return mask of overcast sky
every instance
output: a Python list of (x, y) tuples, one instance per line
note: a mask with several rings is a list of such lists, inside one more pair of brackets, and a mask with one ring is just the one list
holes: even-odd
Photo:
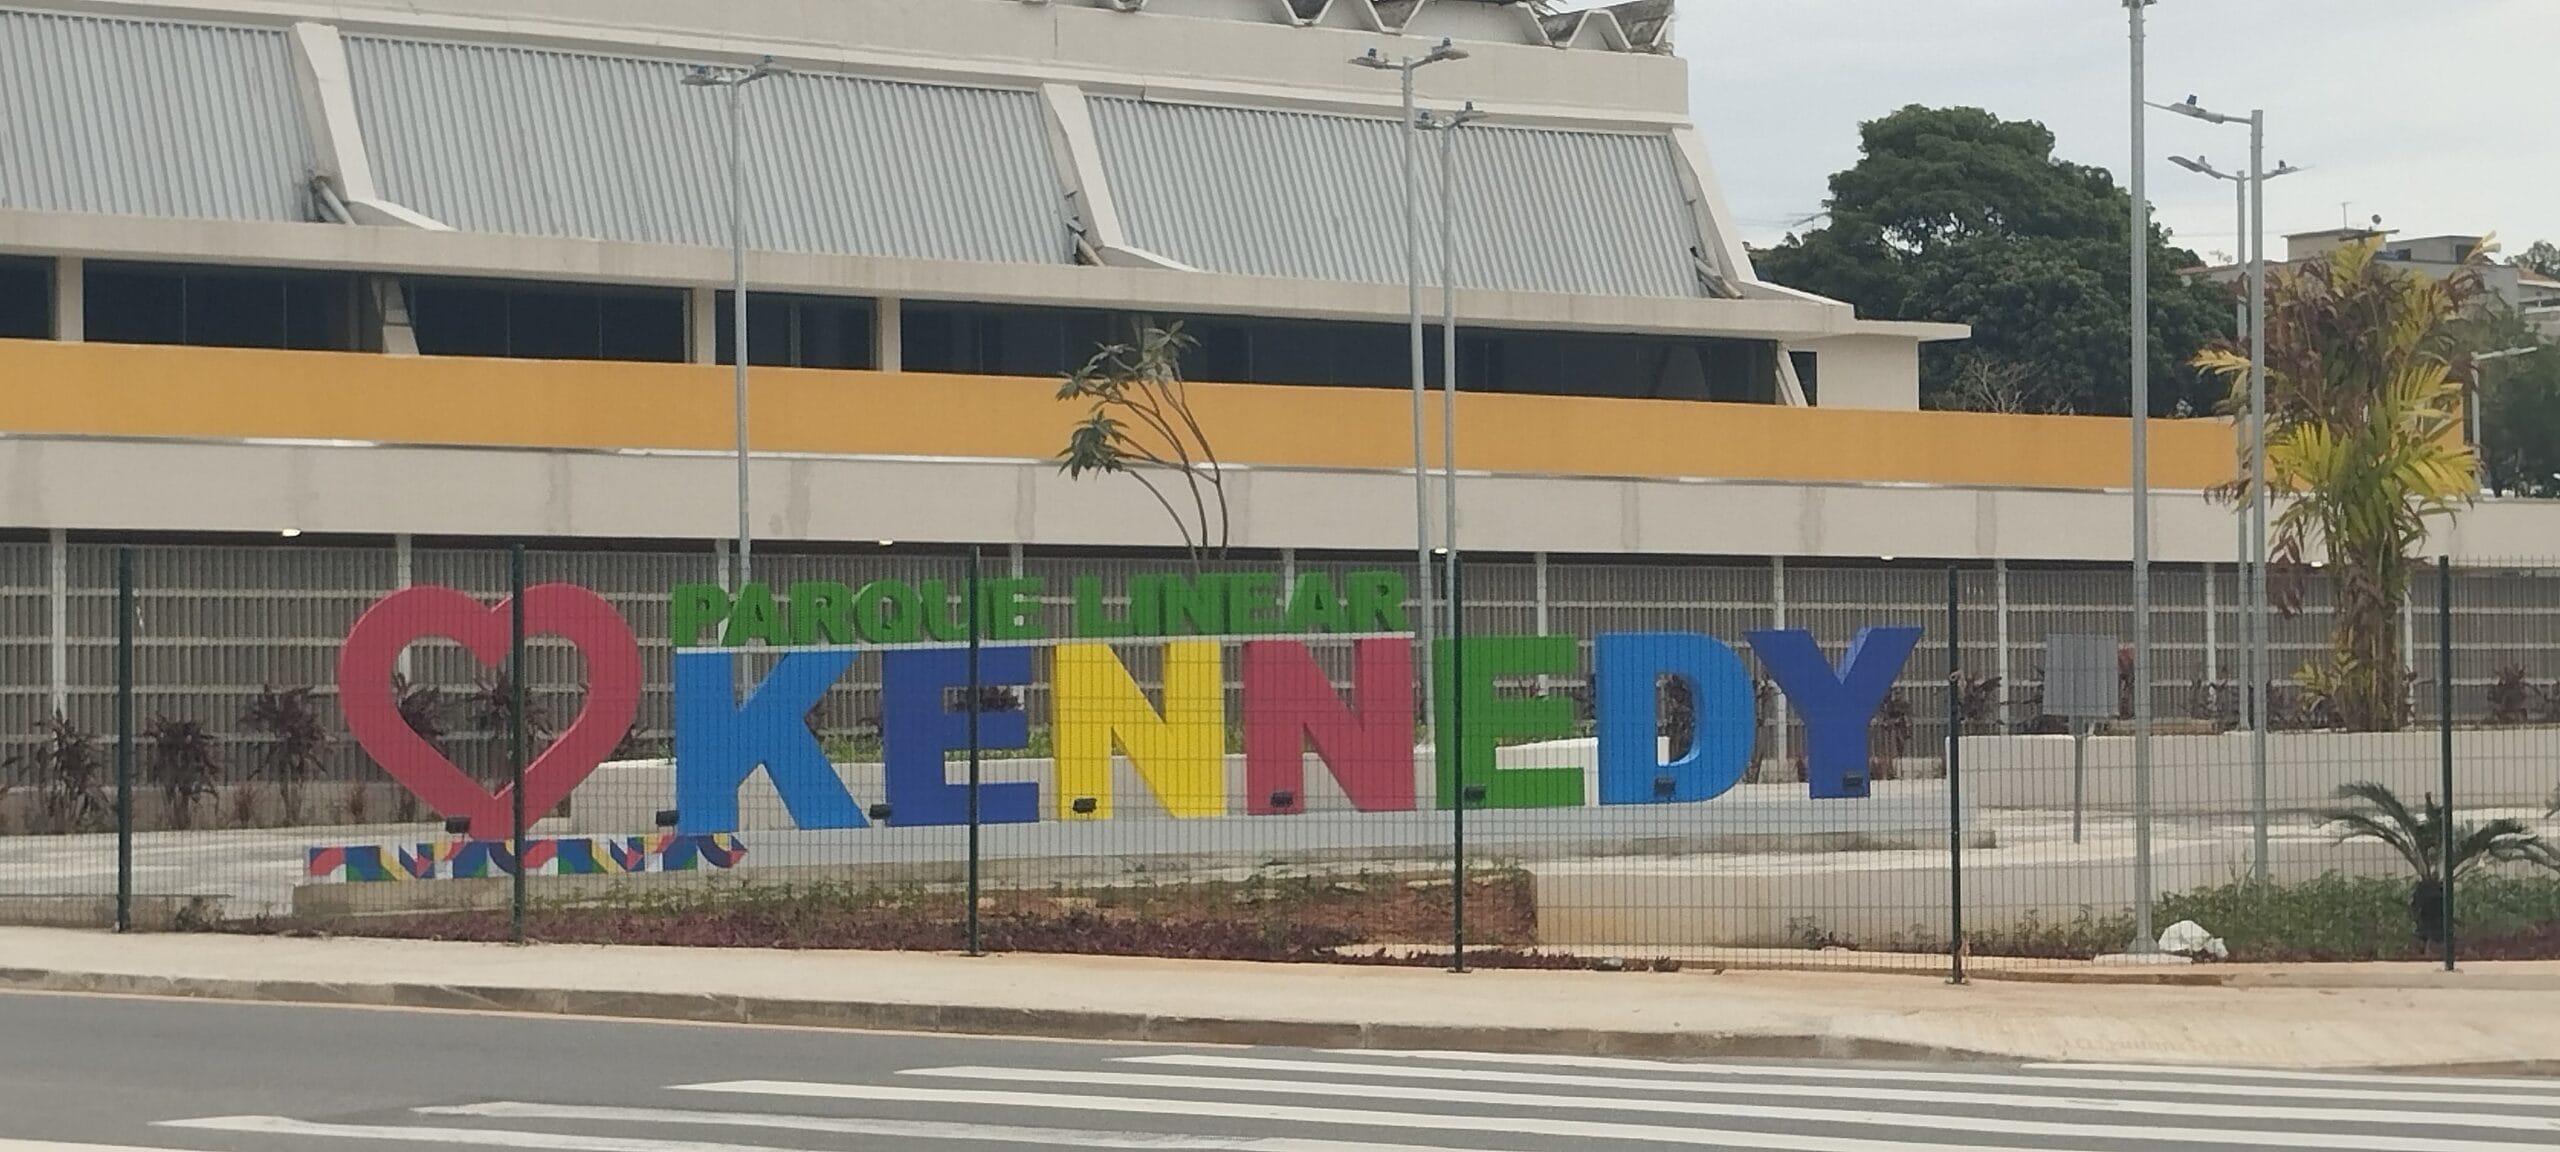
[[(2168, 103), (2196, 94), (2208, 108), (2239, 113), (2263, 106), (2269, 114), (2269, 165), (2284, 159), (2311, 170), (2270, 183), (2267, 214), (2271, 253), (2281, 259), (2284, 233), (2334, 227), (2378, 215), (2406, 235), (2496, 232), (2510, 256), (2538, 238), (2560, 242), (2560, 0), (2163, 0), (2149, 11), (2150, 97)], [(1820, 211), (1829, 175), (1857, 160), (1857, 125), (1910, 103), (1981, 106), (2005, 118), (2041, 120), (2056, 133), (2061, 156), (2127, 176), (2130, 146), (2127, 16), (2120, 0), (1679, 0), (1676, 47), (1692, 64), (1694, 109), (1735, 214), (1752, 243), (1769, 244)], [(2208, 254), (2236, 249), (2233, 186), (2175, 168), (2166, 156), (2203, 154), (2224, 170), (2246, 169), (2247, 133), (2157, 112), (2149, 119), (2150, 197), (2181, 245)]]

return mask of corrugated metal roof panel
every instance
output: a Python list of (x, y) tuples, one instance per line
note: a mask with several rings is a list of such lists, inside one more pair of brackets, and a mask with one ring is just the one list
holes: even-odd
[[(1099, 96), (1090, 101), (1104, 160), (1131, 244), (1197, 267), (1221, 272), (1320, 280), (1401, 283), (1406, 279), (1400, 131), (1395, 120), (1159, 103)], [(1701, 295), (1691, 251), (1701, 244), (1668, 137), (1478, 125), (1459, 130), (1454, 140), (1459, 229), (1458, 280), (1465, 287), (1573, 294), (1665, 297)], [(1438, 266), (1438, 134), (1420, 136), (1426, 279), (1435, 279)]]
[(305, 220), (313, 218), (307, 180), (313, 163), (303, 128), (287, 36), (278, 30), (0, 10), (0, 208), (210, 219)]
[[(730, 242), (725, 91), (683, 86), (684, 65), (646, 59), (368, 37), (348, 37), (358, 110), (385, 196), (462, 230), (725, 247)], [(1065, 263), (1073, 242), (1050, 160), (1046, 124), (1036, 93), (877, 81), (819, 74), (796, 74), (759, 82), (745, 90), (749, 246), (757, 249), (1017, 263)]]

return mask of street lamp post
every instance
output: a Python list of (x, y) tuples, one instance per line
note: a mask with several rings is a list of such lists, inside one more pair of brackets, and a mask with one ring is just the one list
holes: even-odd
[[(1458, 479), (1455, 458), (1455, 422), (1458, 386), (1455, 302), (1455, 272), (1456, 218), (1454, 130), (1484, 118), (1471, 101), (1457, 111), (1438, 118), (1425, 114), (1417, 124), (1420, 129), (1437, 133), (1440, 146), (1441, 282), (1443, 293), (1443, 356), (1442, 389), (1443, 489), (1444, 498), (1442, 548), (1448, 586), (1455, 588), (1458, 547), (1456, 532)], [(1445, 634), (1453, 638), (1461, 635), (1458, 618), (1459, 606), (1453, 599), (1446, 606)]]
[(750, 581), (752, 534), (750, 506), (749, 363), (747, 288), (745, 270), (743, 131), (742, 93), (747, 85), (788, 72), (767, 55), (751, 68), (692, 66), (681, 83), (689, 87), (717, 87), (726, 91), (730, 187), (730, 238), (732, 251), (734, 404), (737, 504), (737, 564), (734, 591), (744, 588)]
[(2148, 248), (2151, 218), (2145, 178), (2147, 160), (2145, 62), (2147, 8), (2156, 0), (2123, 0), (2129, 13), (2132, 150), (2131, 159), (2130, 380), (2133, 616), (2133, 692), (2135, 823), (2135, 937), (2130, 950), (2140, 956), (2158, 950), (2152, 923), (2153, 886), (2152, 819), (2153, 801), (2150, 670), (2150, 506), (2148, 463), (2149, 351)]
[(2266, 487), (2268, 416), (2266, 409), (2266, 340), (2267, 273), (2264, 245), (2264, 202), (2266, 181), (2302, 170), (2284, 162), (2271, 172), (2265, 165), (2265, 111), (2255, 109), (2246, 117), (2228, 116), (2202, 108), (2193, 95), (2183, 103), (2154, 106), (2184, 116), (2220, 125), (2247, 124), (2251, 137), (2250, 172), (2244, 177), (2222, 173), (2202, 161), (2172, 160), (2183, 167), (2240, 184), (2243, 202), (2243, 241), (2250, 255), (2246, 334), (2250, 358), (2248, 424), (2250, 468), (2247, 564), (2249, 615), (2247, 634), (2248, 707), (2252, 724), (2253, 878), (2262, 883), (2269, 879), (2269, 725), (2266, 709), (2269, 628), (2266, 565), (2269, 499)]
[(1422, 129), (1416, 105), (1415, 72), (1428, 65), (1467, 58), (1468, 53), (1446, 38), (1422, 56), (1407, 55), (1391, 60), (1374, 48), (1350, 62), (1357, 66), (1400, 73), (1401, 90), (1402, 201), (1405, 211), (1405, 252), (1408, 289), (1416, 518), (1416, 629), (1421, 655), (1425, 723), (1429, 732), (1437, 732), (1437, 692), (1432, 617), (1430, 517), (1425, 440), (1427, 376), (1423, 314), (1416, 134)]

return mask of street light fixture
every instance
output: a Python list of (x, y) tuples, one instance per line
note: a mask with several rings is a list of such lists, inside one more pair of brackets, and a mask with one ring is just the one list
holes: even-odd
[(2197, 96), (2189, 95), (2183, 103), (2152, 105), (2172, 113), (2216, 125), (2246, 125), (2250, 130), (2251, 168), (2245, 177), (2220, 172), (2204, 162), (2173, 159), (2180, 166), (2239, 184), (2244, 205), (2242, 236), (2249, 268), (2247, 340), (2250, 360), (2248, 422), (2250, 468), (2247, 564), (2249, 613), (2248, 641), (2248, 696), (2252, 738), (2253, 878), (2262, 883), (2269, 879), (2268, 724), (2265, 680), (2269, 665), (2266, 567), (2269, 497), (2266, 488), (2267, 411), (2266, 406), (2266, 327), (2267, 275), (2264, 238), (2264, 187), (2267, 180), (2302, 170), (2282, 163), (2271, 173), (2265, 165), (2265, 112), (2255, 109), (2245, 117), (2222, 114), (2202, 107)]
[(693, 65), (681, 81), (687, 87), (725, 89), (729, 148), (733, 310), (734, 416), (736, 444), (737, 538), (738, 563), (733, 593), (749, 584), (752, 542), (750, 505), (749, 362), (747, 289), (745, 268), (742, 94), (745, 87), (767, 78), (790, 73), (768, 54), (750, 69)]
[(1401, 90), (1402, 199), (1405, 211), (1405, 252), (1408, 288), (1416, 517), (1417, 635), (1422, 654), (1421, 662), (1426, 730), (1437, 733), (1437, 692), (1432, 623), (1432, 576), (1427, 465), (1425, 457), (1425, 398), (1427, 390), (1423, 315), (1416, 135), (1422, 126), (1416, 105), (1415, 72), (1433, 64), (1466, 59), (1469, 54), (1446, 37), (1424, 55), (1389, 58), (1374, 47), (1350, 61), (1354, 66), (1400, 73)]

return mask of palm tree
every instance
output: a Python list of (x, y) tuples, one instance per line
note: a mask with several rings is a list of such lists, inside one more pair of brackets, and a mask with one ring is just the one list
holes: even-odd
[[(1071, 428), (1067, 444), (1058, 454), (1060, 469), (1073, 480), (1091, 474), (1124, 474), (1141, 484), (1175, 523), (1192, 564), (1224, 557), (1232, 537), (1224, 469), (1200, 419), (1194, 414), (1181, 372), (1183, 358), (1198, 345), (1178, 321), (1161, 327), (1142, 321), (1134, 325), (1133, 342), (1101, 346), (1081, 369), (1065, 377), (1056, 399), (1089, 404), (1085, 417)], [(1179, 479), (1188, 498), (1188, 513), (1151, 474)]]
[(2431, 794), (2425, 798), (2425, 812), (2413, 814), (2389, 787), (2368, 780), (2341, 786), (2337, 799), (2355, 802), (2358, 807), (2334, 809), (2323, 815), (2324, 826), (2333, 828), (2339, 843), (2367, 838), (2387, 844), (2412, 866), (2417, 878), (2409, 907), (2417, 937), (2428, 944), (2440, 943), (2447, 889), (2441, 864), (2448, 841), (2452, 845), (2450, 875), (2455, 883), (2487, 864), (2520, 861), (2560, 868), (2560, 856), (2522, 821), (2504, 817), (2477, 824), (2453, 822), (2449, 804), (2439, 804)]
[[(2298, 611), (2306, 561), (2324, 556), (2334, 594), (2335, 625), (2326, 662), (2305, 668), (2296, 678), (2329, 701), (2343, 726), (2358, 731), (2397, 730), (2404, 722), (2404, 663), (2397, 620), (2430, 519), (2455, 515), (2477, 492), (2477, 462), (2462, 433), (2462, 390), (2451, 365), (2459, 349), (2459, 321), (2484, 290), (2479, 255), (2455, 274), (2439, 280), (2397, 269), (2376, 258), (2376, 242), (2353, 243), (2272, 278), (2268, 316), (2267, 484), (2280, 509), (2272, 523), (2270, 568), (2279, 609)], [(2196, 365), (2225, 379), (2232, 390), (2223, 412), (2245, 412), (2250, 360), (2228, 344), (2201, 352)], [(2218, 498), (2236, 502), (2251, 496), (2246, 443), (2242, 444), (2241, 477), (2215, 491)]]

